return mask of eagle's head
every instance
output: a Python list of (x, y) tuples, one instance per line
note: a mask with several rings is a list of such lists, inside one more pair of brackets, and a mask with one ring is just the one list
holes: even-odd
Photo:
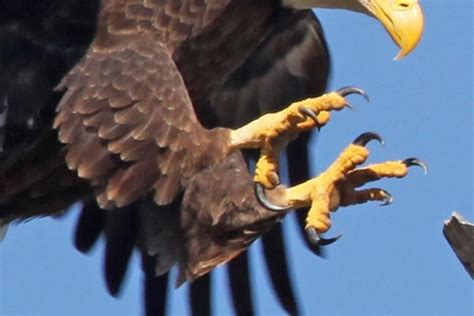
[(316, 8), (320, 8), (343, 9), (363, 13), (368, 15), (374, 17), (381, 22), (394, 41), (401, 49), (395, 59), (397, 60), (409, 54), (416, 46), (420, 40), (423, 30), (424, 22), (422, 10), (417, 0), (282, 0), (283, 6), (299, 9)]

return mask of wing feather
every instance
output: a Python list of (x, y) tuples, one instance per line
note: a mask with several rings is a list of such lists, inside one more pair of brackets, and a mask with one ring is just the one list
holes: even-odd
[(212, 100), (212, 104), (224, 126), (238, 127), (249, 122), (266, 113), (278, 111), (295, 101), (324, 93), (329, 77), (329, 55), (320, 24), (311, 10), (300, 10), (298, 11), (290, 11), (280, 17), (272, 31), (256, 50), (228, 79)]
[(244, 252), (228, 263), (228, 271), (231, 296), (236, 316), (254, 315), (253, 301), (252, 296), (252, 290), (250, 278), (248, 251), (244, 251)]
[(93, 46), (86, 55), (83, 61), (70, 72), (62, 81), (59, 87), (68, 89), (59, 105), (55, 127), (59, 129), (60, 140), (67, 145), (66, 160), (70, 169), (78, 170), (80, 176), (89, 179), (95, 184), (99, 186), (97, 191), (106, 195), (99, 199), (108, 205), (112, 202), (117, 206), (127, 205), (148, 192), (155, 190), (155, 201), (159, 204), (168, 204), (175, 198), (181, 187), (194, 172), (220, 158), (224, 153), (228, 132), (222, 129), (206, 130), (198, 122), (182, 79), (167, 50), (162, 46), (144, 37), (140, 37), (135, 42), (127, 42), (125, 46), (109, 48), (105, 52)]

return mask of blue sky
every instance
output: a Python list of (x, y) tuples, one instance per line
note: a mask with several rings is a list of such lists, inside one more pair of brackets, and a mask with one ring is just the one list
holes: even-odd
[[(390, 191), (395, 197), (394, 205), (382, 208), (374, 204), (341, 209), (334, 216), (333, 233), (344, 232), (344, 237), (331, 247), (328, 258), (324, 260), (316, 257), (303, 247), (292, 218), (286, 219), (287, 247), (291, 256), (291, 266), (301, 304), (306, 315), (473, 315), (473, 284), (442, 236), (442, 223), (455, 210), (459, 210), (466, 218), (474, 220), (473, 207), (473, 36), (473, 0), (424, 0), (426, 27), (423, 40), (413, 54), (400, 62), (391, 61), (398, 51), (377, 21), (353, 13), (323, 11), (319, 13), (327, 35), (334, 62), (331, 88), (357, 84), (370, 94), (372, 102), (368, 104), (361, 98), (351, 97), (356, 110), (337, 113), (313, 146), (314, 174), (326, 167), (355, 136), (369, 130), (379, 132), (385, 139), (385, 147), (370, 143), (371, 162), (418, 156), (429, 164), (430, 170), (426, 177), (420, 169), (413, 169), (405, 180), (384, 180), (377, 184)], [(119, 300), (111, 298), (106, 292), (101, 274), (102, 246), (94, 248), (92, 256), (84, 256), (72, 248), (72, 232), (78, 214), (77, 209), (61, 220), (47, 219), (35, 220), (12, 228), (0, 248), (0, 315), (138, 315), (141, 311), (141, 272), (136, 258), (129, 274), (128, 283)], [(252, 248), (253, 274), (259, 284), (255, 290), (257, 309), (261, 315), (279, 315), (284, 313), (275, 302), (262, 267), (258, 241)], [(224, 270), (219, 268), (216, 275), (215, 310), (222, 315), (230, 313)], [(174, 292), (170, 311), (175, 315), (186, 314), (186, 286)]]

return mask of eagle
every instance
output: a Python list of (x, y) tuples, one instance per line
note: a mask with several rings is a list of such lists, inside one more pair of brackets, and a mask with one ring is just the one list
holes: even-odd
[[(109, 0), (82, 2), (37, 2), (24, 0), (11, 4), (3, 3), (0, 90), (2, 103), (0, 107), (0, 223), (4, 225), (40, 216), (54, 216), (80, 200), (85, 204), (76, 235), (76, 246), (86, 252), (102, 232), (106, 237), (106, 279), (109, 290), (115, 294), (119, 290), (131, 251), (136, 247), (141, 250), (150, 295), (167, 282), (167, 271), (176, 264), (181, 271), (177, 282), (194, 281), (197, 289), (208, 286), (200, 280), (217, 265), (229, 262), (234, 286), (248, 288), (248, 280), (237, 280), (235, 271), (245, 270), (246, 258), (239, 257), (254, 240), (273, 227), (292, 209), (309, 208), (309, 212), (297, 213), (308, 236), (308, 245), (316, 252), (338, 238), (324, 239), (321, 234), (330, 228), (330, 213), (339, 207), (374, 200), (391, 203), (391, 194), (381, 189), (354, 190), (359, 186), (382, 177), (403, 177), (411, 165), (424, 165), (416, 158), (357, 168), (369, 156), (364, 144), (373, 139), (381, 140), (376, 133), (366, 133), (355, 139), (328, 170), (316, 178), (308, 180), (307, 143), (310, 129), (323, 127), (331, 118), (330, 112), (348, 107), (347, 96), (354, 93), (366, 96), (363, 90), (351, 86), (323, 95), (329, 74), (329, 56), (321, 28), (311, 8), (343, 9), (365, 14), (378, 19), (401, 50), (397, 58), (405, 57), (414, 49), (422, 34), (423, 16), (417, 0)], [(264, 235), (270, 273), (287, 275), (285, 263), (271, 254), (282, 252), (279, 228)], [(289, 282), (275, 280), (275, 286), (284, 306), (292, 313), (296, 310)], [(287, 151), (292, 188), (280, 185), (278, 152)], [(164, 296), (154, 295), (147, 300), (152, 310), (163, 305), (149, 303)], [(257, 161), (253, 177), (247, 162), (252, 158)], [(195, 289), (193, 297), (198, 298), (201, 292)]]

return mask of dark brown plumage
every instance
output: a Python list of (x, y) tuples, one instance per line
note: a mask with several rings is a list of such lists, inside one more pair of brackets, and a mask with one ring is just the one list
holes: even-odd
[[(61, 82), (58, 88), (67, 90), (59, 104), (54, 126), (59, 132), (59, 139), (65, 146), (68, 169), (77, 171), (79, 177), (91, 180), (100, 208), (111, 209), (125, 206), (151, 193), (156, 204), (166, 206), (173, 202), (180, 192), (184, 192), (184, 201), (169, 217), (180, 215), (179, 229), (185, 246), (180, 249), (177, 242), (173, 241), (175, 253), (162, 269), (164, 273), (177, 261), (182, 268), (182, 279), (192, 280), (220, 264), (230, 260), (242, 251), (269, 226), (276, 220), (276, 215), (259, 207), (251, 189), (251, 178), (239, 153), (230, 158), (230, 130), (218, 127), (208, 128), (202, 126), (195, 113), (219, 112), (219, 88), (264, 39), (277, 21), (290, 15), (270, 1), (219, 2), (202, 6), (190, 0), (174, 6), (167, 2), (116, 1), (102, 4), (96, 38), (81, 62), (77, 64)], [(226, 176), (225, 170), (243, 169), (238, 174)], [(213, 123), (206, 116), (200, 115), (208, 125)], [(228, 238), (227, 233), (237, 234), (238, 238)], [(168, 249), (165, 254), (159, 253), (161, 257), (170, 255)], [(214, 241), (220, 246), (211, 247)], [(201, 180), (203, 171), (207, 176)], [(244, 27), (252, 23), (252, 28)], [(201, 249), (198, 245), (208, 245)]]
[[(40, 185), (44, 190), (45, 209), (38, 207), (31, 213), (31, 205), (40, 205), (31, 193), (31, 186), (20, 180), (25, 189), (17, 190), (15, 195), (2, 193), (0, 200), (12, 210), (12, 217), (1, 217), (8, 221), (53, 213), (91, 194), (90, 183), (101, 207), (112, 210), (108, 215), (91, 215), (90, 210), (100, 212), (92, 201), (87, 203), (80, 224), (76, 241), (79, 248), (87, 252), (103, 228), (108, 244), (106, 251), (106, 273), (110, 292), (118, 292), (132, 247), (136, 245), (143, 251), (144, 265), (149, 293), (160, 287), (149, 287), (155, 277), (151, 271), (165, 273), (172, 264), (179, 263), (182, 269), (182, 279), (193, 279), (207, 272), (216, 265), (234, 258), (278, 219), (275, 215), (261, 208), (253, 196), (250, 174), (241, 153), (226, 156), (227, 129), (218, 127), (237, 127), (269, 111), (274, 111), (293, 101), (323, 92), (328, 74), (328, 55), (322, 34), (312, 12), (281, 9), (275, 1), (145, 1), (105, 1), (100, 11), (95, 39), (81, 60), (62, 80), (57, 89), (66, 91), (59, 104), (55, 123), (63, 148), (54, 142), (55, 132), (49, 130), (47, 140), (55, 144), (47, 152), (59, 161), (54, 171), (71, 179), (71, 196), (56, 193), (65, 188), (60, 181), (51, 181)], [(285, 281), (275, 281), (276, 288), (288, 311), (297, 313), (291, 288)], [(267, 261), (272, 274), (287, 273), (285, 259), (272, 258)], [(281, 245), (266, 239), (264, 248), (282, 252)], [(9, 180), (12, 169), (5, 167), (0, 175)], [(30, 206), (16, 209), (20, 200)], [(302, 139), (300, 147), (304, 155), (306, 140)], [(112, 261), (118, 254), (124, 259), (119, 262)], [(48, 159), (35, 162), (40, 168)], [(18, 164), (29, 171), (33, 170), (26, 164)], [(131, 229), (127, 234), (120, 227)], [(159, 285), (168, 281), (161, 278)], [(54, 205), (55, 198), (62, 202)], [(50, 177), (46, 172), (41, 178)], [(208, 246), (200, 249), (203, 242)]]

